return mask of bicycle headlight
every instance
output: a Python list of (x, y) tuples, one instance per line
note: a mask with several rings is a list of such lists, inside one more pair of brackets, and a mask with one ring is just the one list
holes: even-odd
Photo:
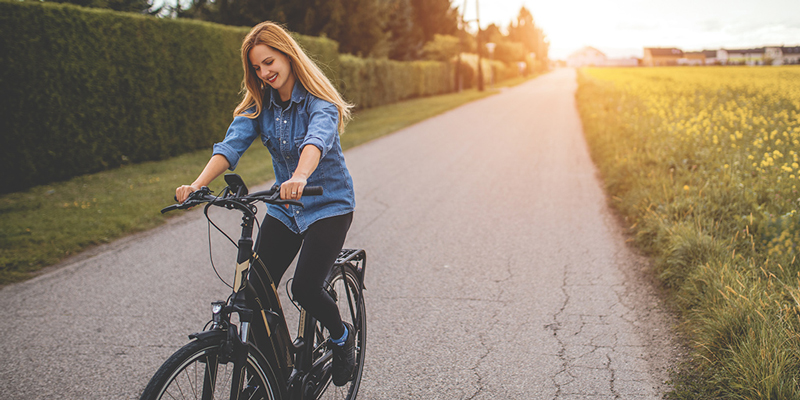
[(212, 320), (215, 326), (219, 324), (221, 319), (221, 315), (220, 315), (224, 307), (225, 303), (226, 302), (220, 301), (214, 301), (216, 302), (212, 302)]

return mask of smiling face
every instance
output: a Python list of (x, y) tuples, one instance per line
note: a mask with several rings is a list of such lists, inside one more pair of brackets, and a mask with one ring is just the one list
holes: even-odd
[(282, 101), (290, 100), (292, 91), (296, 78), (292, 70), (290, 61), (288, 57), (282, 53), (264, 44), (258, 44), (253, 47), (248, 56), (251, 65), (254, 69), (257, 76), (264, 82), (279, 92)]

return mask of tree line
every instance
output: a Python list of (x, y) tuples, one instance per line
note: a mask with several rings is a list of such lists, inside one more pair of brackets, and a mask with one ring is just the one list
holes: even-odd
[[(449, 0), (170, 0), (97, 0), (44, 0), (113, 10), (144, 13), (167, 18), (189, 18), (236, 26), (252, 26), (267, 19), (283, 24), (291, 31), (310, 36), (324, 36), (338, 41), (340, 52), (363, 57), (382, 58), (404, 61), (427, 59), (452, 60), (459, 52), (476, 53), (509, 63), (529, 60), (532, 55), (535, 60), (547, 60), (549, 44), (542, 29), (536, 25), (530, 11), (523, 6), (515, 20), (511, 21), (504, 32), (500, 26), (492, 24), (476, 33), (469, 23), (462, 20), (460, 10)], [(495, 43), (494, 51), (490, 52), (485, 43)]]

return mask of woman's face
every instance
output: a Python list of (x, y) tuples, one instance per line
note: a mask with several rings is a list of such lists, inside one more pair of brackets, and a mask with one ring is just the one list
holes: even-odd
[(295, 82), (295, 77), (288, 57), (282, 53), (264, 44), (260, 44), (253, 47), (249, 53), (249, 60), (257, 75), (260, 79), (279, 92), (281, 100), (285, 101), (291, 98), (292, 89)]

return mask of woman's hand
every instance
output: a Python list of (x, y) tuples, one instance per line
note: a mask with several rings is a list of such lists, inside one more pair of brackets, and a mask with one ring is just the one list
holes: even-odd
[(230, 164), (225, 156), (218, 154), (213, 155), (200, 175), (191, 185), (183, 185), (177, 188), (176, 191), (175, 197), (180, 204), (186, 201), (190, 194), (198, 190), (204, 186), (208, 186), (212, 181), (230, 167)]
[(176, 194), (175, 196), (178, 202), (181, 203), (185, 202), (189, 195), (198, 189), (191, 185), (182, 185), (176, 189)]
[(292, 178), (286, 181), (281, 184), (280, 191), (281, 199), (286, 200), (299, 200), (306, 185), (307, 185), (307, 181), (306, 177), (300, 174), (295, 173)]
[(281, 199), (286, 200), (298, 200), (302, 197), (303, 190), (307, 184), (307, 179), (317, 167), (321, 157), (321, 152), (315, 145), (307, 145), (303, 147), (297, 168), (290, 179), (282, 183), (280, 190)]

